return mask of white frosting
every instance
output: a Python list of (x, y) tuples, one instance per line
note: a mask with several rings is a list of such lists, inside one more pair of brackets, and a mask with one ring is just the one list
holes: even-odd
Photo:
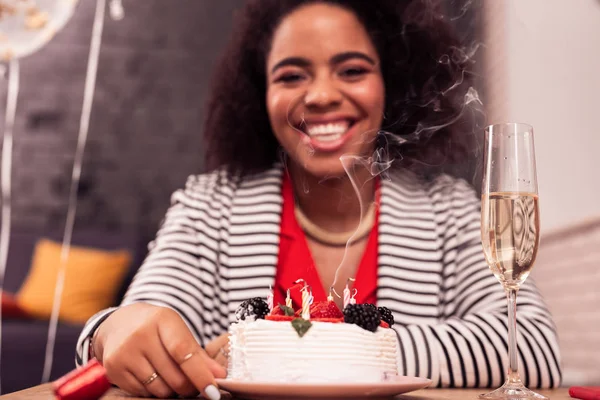
[(399, 349), (396, 334), (392, 329), (378, 328), (376, 332), (370, 332), (352, 324), (340, 323), (312, 322), (312, 326), (304, 336), (300, 337), (290, 322), (259, 320), (249, 322), (241, 321), (230, 326), (230, 350), (228, 372), (228, 378), (238, 380), (264, 382), (300, 382), (304, 383), (335, 382), (377, 382), (383, 380), (386, 374), (398, 374)]

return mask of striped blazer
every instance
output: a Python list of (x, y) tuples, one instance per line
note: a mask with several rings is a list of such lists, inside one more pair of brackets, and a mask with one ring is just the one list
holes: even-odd
[[(378, 232), (378, 305), (387, 307), (393, 312), (401, 353), (400, 374), (427, 377), (440, 387), (496, 387), (503, 383), (508, 365), (507, 348), (508, 333), (506, 297), (501, 286), (486, 265), (480, 239), (480, 202), (467, 182), (444, 175), (426, 181), (406, 171), (394, 171), (382, 183)], [(281, 187), (283, 168), (277, 164), (271, 169), (249, 177), (242, 177), (220, 170), (189, 177), (186, 186), (173, 194), (170, 207), (155, 239), (149, 244), (149, 254), (127, 290), (122, 305), (145, 302), (174, 309), (181, 315), (201, 345), (225, 332), (234, 320), (234, 311), (243, 300), (257, 296), (266, 297), (269, 285), (273, 285), (276, 271), (282, 203)], [(560, 358), (556, 331), (550, 314), (530, 277), (520, 290), (518, 311), (520, 372), (525, 383), (532, 387), (558, 387), (561, 381)], [(95, 329), (114, 308), (98, 313), (87, 322), (78, 340), (76, 362), (80, 365), (87, 363), (89, 338)]]

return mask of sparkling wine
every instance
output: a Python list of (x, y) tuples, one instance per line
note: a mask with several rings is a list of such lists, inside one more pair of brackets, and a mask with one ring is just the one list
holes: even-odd
[(538, 198), (537, 194), (506, 192), (497, 192), (482, 195), (482, 242), (485, 256), (490, 269), (501, 283), (508, 288), (517, 288), (528, 277), (536, 258), (539, 240), (539, 215)]

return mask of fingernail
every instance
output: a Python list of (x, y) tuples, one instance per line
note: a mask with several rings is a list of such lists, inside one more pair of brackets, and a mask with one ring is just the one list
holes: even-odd
[(220, 400), (221, 396), (219, 389), (213, 385), (209, 385), (203, 390), (205, 391), (205, 395), (211, 400)]

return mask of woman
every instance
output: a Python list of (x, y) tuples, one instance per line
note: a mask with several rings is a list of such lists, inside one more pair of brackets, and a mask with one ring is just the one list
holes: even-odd
[[(190, 177), (185, 188), (174, 193), (171, 206), (146, 259), (120, 306), (92, 317), (82, 333), (77, 350), (79, 365), (96, 356), (105, 366), (111, 382), (136, 395), (166, 397), (175, 393), (186, 396), (199, 392), (212, 399), (220, 398), (214, 379), (227, 375), (221, 364), (226, 331), (240, 302), (252, 297), (265, 297), (272, 284), (276, 302), (283, 302), (286, 289), (298, 279), (305, 279), (313, 287), (315, 300), (324, 300), (331, 287), (339, 294), (353, 278), (358, 302), (373, 302), (393, 310), (402, 356), (401, 374), (430, 377), (438, 386), (499, 386), (504, 379), (507, 329), (504, 291), (486, 266), (480, 242), (479, 202), (472, 188), (463, 181), (438, 172), (432, 165), (454, 165), (472, 149), (464, 103), (469, 91), (468, 63), (450, 30), (427, 1), (365, 1), (253, 0), (245, 5), (236, 33), (217, 72), (206, 127), (209, 160), (214, 168), (210, 173)], [(560, 384), (559, 352), (552, 320), (531, 281), (526, 282), (520, 293), (520, 355), (527, 386), (552, 387)]]

